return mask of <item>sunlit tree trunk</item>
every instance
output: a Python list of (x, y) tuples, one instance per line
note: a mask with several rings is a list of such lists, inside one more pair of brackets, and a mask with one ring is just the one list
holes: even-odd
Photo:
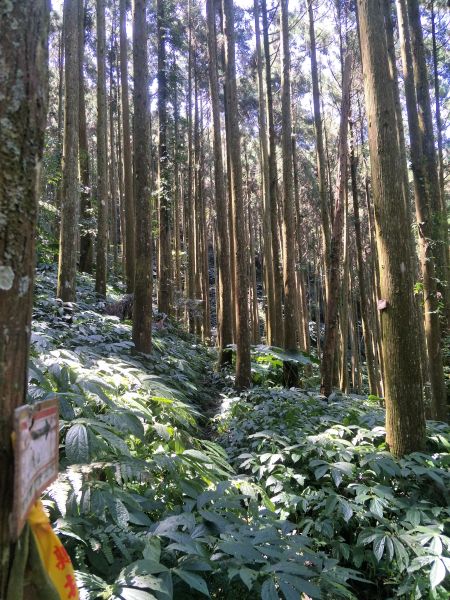
[(169, 188), (169, 158), (167, 150), (167, 72), (166, 53), (167, 21), (165, 11), (165, 0), (157, 0), (157, 34), (158, 56), (158, 117), (159, 121), (158, 132), (158, 197), (159, 219), (159, 251), (158, 258), (159, 262), (158, 303), (158, 310), (166, 314), (170, 314), (172, 301), (171, 278), (171, 229), (170, 225), (171, 207)]
[(107, 261), (108, 237), (108, 214), (109, 210), (108, 193), (108, 162), (107, 139), (107, 110), (106, 87), (105, 56), (106, 37), (105, 32), (105, 0), (97, 0), (96, 4), (97, 20), (97, 203), (98, 207), (97, 216), (96, 270), (96, 283), (95, 288), (97, 295), (106, 297)]
[(194, 311), (192, 306), (195, 298), (195, 221), (194, 217), (195, 211), (193, 190), (194, 182), (194, 158), (192, 133), (193, 127), (192, 108), (193, 39), (191, 10), (192, 12), (191, 0), (188, 0), (188, 25), (189, 29), (188, 36), (188, 86), (186, 104), (188, 134), (187, 139), (188, 166), (187, 167), (187, 216), (186, 220), (188, 245), (187, 254), (187, 306), (189, 330), (193, 334), (195, 329)]
[(274, 308), (275, 312), (273, 321), (272, 332), (272, 342), (277, 346), (282, 346), (284, 337), (283, 332), (283, 302), (282, 298), (283, 286), (283, 278), (281, 260), (280, 238), (278, 228), (278, 196), (277, 191), (278, 179), (276, 157), (276, 145), (273, 109), (270, 47), (269, 42), (269, 29), (266, 0), (261, 0), (261, 10), (263, 30), (263, 43), (265, 62), (266, 100), (266, 109), (269, 139), (268, 158), (270, 208), (271, 214), (272, 253), (274, 276)]
[(380, 392), (378, 384), (372, 338), (374, 333), (371, 330), (369, 301), (366, 283), (364, 258), (363, 256), (361, 226), (357, 180), (357, 160), (355, 154), (353, 135), (352, 137), (350, 159), (351, 184), (354, 218), (355, 241), (356, 251), (356, 261), (358, 277), (360, 302), (363, 334), (369, 386), (369, 393), (378, 396)]
[(421, 270), (423, 282), (424, 312), (424, 322), (432, 397), (432, 418), (447, 419), (447, 396), (445, 387), (442, 357), (438, 299), (435, 269), (435, 259), (433, 255), (433, 248), (440, 243), (434, 237), (435, 231), (433, 227), (431, 205), (429, 194), (431, 190), (427, 187), (426, 162), (423, 153), (422, 133), (420, 128), (416, 100), (407, 10), (405, 0), (397, 0), (397, 5), (406, 100), (408, 119), (410, 142), (411, 165), (414, 179), (414, 191), (418, 229)]
[(367, 116), (369, 125), (369, 144), (376, 226), (376, 232), (380, 272), (380, 286), (381, 296), (377, 302), (381, 314), (386, 412), (386, 436), (389, 447), (393, 454), (398, 456), (423, 448), (425, 440), (425, 424), (417, 341), (418, 333), (415, 320), (410, 318), (415, 312), (413, 292), (414, 274), (410, 255), (411, 245), (406, 212), (403, 184), (403, 173), (404, 165), (396, 131), (396, 111), (393, 90), (385, 84), (389, 79), (386, 39), (383, 28), (383, 11), (378, 0), (358, 0), (358, 14)]
[(336, 205), (332, 230), (330, 264), (329, 289), (325, 319), (325, 337), (323, 349), (321, 368), (322, 372), (321, 385), (321, 393), (328, 397), (332, 391), (334, 361), (336, 349), (338, 302), (341, 287), (340, 282), (340, 264), (342, 252), (342, 240), (344, 221), (345, 202), (348, 154), (348, 121), (350, 106), (351, 54), (347, 54), (345, 59), (343, 81), (338, 152), (338, 171), (336, 181)]
[(217, 71), (217, 47), (214, 4), (214, 0), (207, 0), (206, 7), (207, 14), (208, 36), (209, 77), (213, 126), (214, 179), (215, 201), (217, 220), (217, 255), (218, 273), (216, 289), (216, 296), (219, 300), (217, 304), (218, 308), (217, 317), (219, 352), (218, 363), (219, 367), (231, 362), (231, 351), (228, 347), (232, 342), (232, 310), (230, 288), (229, 284), (230, 276), (229, 234), (227, 226), (227, 208), (222, 149), (222, 141), (220, 117), (219, 92), (219, 87)]
[(136, 214), (136, 257), (133, 314), (133, 341), (137, 351), (149, 353), (152, 347), (152, 281), (153, 277), (152, 258), (152, 235), (151, 231), (152, 215), (150, 169), (150, 139), (148, 83), (147, 28), (146, 9), (147, 0), (134, 0), (133, 23), (133, 64), (134, 86), (134, 114), (139, 115), (139, 119), (134, 118), (134, 183)]
[[(11, 573), (16, 547), (12, 543), (10, 526), (13, 503), (14, 480), (12, 436), (14, 410), (25, 402), (30, 339), (35, 265), (35, 248), (40, 172), (46, 122), (48, 94), (48, 35), (50, 6), (46, 0), (23, 0), (19, 2), (1, 3), (2, 19), (0, 41), (0, 62), (2, 66), (0, 74), (0, 212), (2, 216), (0, 227), (0, 403), (0, 443), (2, 456), (0, 474), (0, 598), (23, 597), (43, 600), (43, 594), (31, 580), (23, 590), (23, 571)], [(77, 1), (65, 8), (70, 22), (75, 25), (73, 33), (77, 36)], [(69, 44), (72, 68), (77, 67), (78, 55), (73, 53), (73, 38)]]
[(79, 21), (79, 0), (65, 0), (64, 7), (65, 97), (64, 122), (64, 142), (62, 180), (62, 196), (59, 255), (57, 296), (66, 302), (76, 300), (77, 241), (78, 235), (80, 202), (78, 169), (79, 151), (79, 43), (78, 25)]
[[(282, 220), (284, 295), (284, 348), (289, 351), (297, 351), (298, 321), (295, 268), (296, 264), (295, 255), (295, 213), (292, 168), (293, 164), (292, 153), (292, 127), (290, 81), (290, 63), (288, 9), (288, 0), (281, 0), (281, 96), (282, 118), (282, 151), (283, 173), (283, 203)], [(284, 382), (287, 387), (292, 387), (298, 385), (298, 367), (296, 363), (284, 361)]]
[(120, 0), (120, 69), (122, 116), (123, 140), (123, 168), (124, 190), (125, 234), (125, 252), (126, 284), (127, 292), (132, 293), (134, 289), (135, 275), (135, 207), (133, 189), (133, 176), (129, 102), (128, 85), (128, 46), (126, 26), (127, 22), (127, 0)]
[(342, 278), (339, 314), (340, 353), (339, 386), (342, 392), (348, 393), (348, 367), (349, 317), (349, 251), (348, 216), (348, 191), (346, 188), (345, 197), (343, 235)]
[(328, 295), (328, 278), (330, 267), (331, 242), (329, 206), (326, 178), (326, 160), (324, 147), (322, 119), (320, 105), (320, 95), (316, 48), (313, 6), (313, 0), (307, 0), (308, 4), (309, 30), (311, 61), (311, 68), (313, 100), (315, 131), (316, 135), (317, 167), (320, 201), (322, 244), (325, 263), (326, 277), (326, 295)]
[(262, 212), (264, 248), (264, 273), (265, 291), (267, 299), (266, 334), (266, 340), (269, 345), (274, 344), (273, 333), (276, 328), (275, 318), (276, 312), (276, 306), (274, 272), (271, 231), (270, 185), (269, 176), (269, 157), (268, 142), (263, 73), (263, 59), (261, 45), (260, 23), (259, 10), (259, 0), (254, 0), (254, 10), (255, 32), (257, 67), (258, 91), (259, 110), (258, 115), (260, 146), (263, 207)]
[(233, 0), (223, 0), (223, 7), (225, 27), (226, 57), (226, 82), (228, 98), (229, 120), (229, 136), (227, 140), (230, 149), (231, 177), (232, 191), (231, 200), (232, 210), (234, 243), (236, 255), (236, 293), (235, 300), (237, 307), (236, 338), (237, 349), (236, 362), (236, 375), (235, 384), (238, 389), (249, 388), (251, 381), (248, 300), (248, 282), (246, 264), (246, 251), (247, 243), (245, 233), (245, 225), (243, 201), (242, 176), (240, 137), (238, 118), (238, 111), (236, 77), (234, 21), (234, 11)]
[(432, 237), (435, 243), (433, 250), (438, 281), (438, 289), (444, 303), (445, 328), (450, 320), (450, 288), (448, 284), (450, 280), (447, 261), (449, 248), (448, 235), (447, 210), (441, 197), (431, 107), (428, 73), (426, 62), (422, 28), (420, 19), (419, 4), (417, 0), (407, 0), (407, 4), (410, 29), (413, 69), (418, 111), (419, 126), (422, 133), (422, 150), (426, 167), (425, 172), (429, 194), (433, 233)]
[(114, 72), (114, 57), (116, 52), (115, 31), (115, 14), (112, 27), (110, 52), (109, 57), (109, 143), (110, 152), (109, 173), (110, 198), (109, 223), (109, 235), (112, 247), (113, 261), (113, 270), (117, 274), (118, 266), (119, 221), (118, 217), (119, 201), (118, 192), (119, 188), (118, 183), (118, 163), (116, 153), (116, 134), (115, 127), (116, 99), (116, 82)]
[(91, 211), (91, 199), (89, 157), (86, 118), (84, 68), (85, 40), (85, 7), (84, 0), (80, 0), (79, 7), (79, 91), (79, 163), (81, 188), (80, 201), (80, 254), (79, 269), (83, 272), (91, 273), (93, 268), (93, 241), (90, 229), (90, 222), (92, 218)]

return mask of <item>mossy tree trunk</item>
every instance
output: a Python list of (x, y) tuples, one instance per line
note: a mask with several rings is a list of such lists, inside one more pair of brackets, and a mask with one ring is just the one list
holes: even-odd
[(47, 109), (48, 79), (48, 51), (49, 3), (45, 0), (23, 0), (19, 2), (0, 2), (2, 18), (0, 41), (0, 62), (2, 66), (0, 74), (0, 165), (0, 415), (0, 445), (1, 451), (0, 488), (0, 597), (5, 598), (8, 585), (20, 592), (20, 581), (10, 581), (10, 569), (16, 547), (11, 542), (10, 522), (13, 500), (13, 458), (11, 440), (14, 410), (25, 402), (33, 293), (39, 174), (43, 148)]

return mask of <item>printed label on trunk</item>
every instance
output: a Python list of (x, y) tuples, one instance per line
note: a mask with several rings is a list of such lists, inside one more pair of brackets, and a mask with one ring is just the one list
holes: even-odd
[(18, 538), (21, 532), (31, 508), (41, 494), (58, 476), (59, 460), (59, 413), (58, 402), (55, 398), (32, 405), (24, 405), (17, 408), (14, 414), (14, 430), (15, 434), (14, 453), (14, 498), (13, 521), (13, 537)]

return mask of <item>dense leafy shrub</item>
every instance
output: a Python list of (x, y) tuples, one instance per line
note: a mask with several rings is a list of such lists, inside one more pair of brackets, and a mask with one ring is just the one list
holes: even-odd
[[(37, 301), (34, 313), (29, 394), (29, 402), (56, 396), (61, 404), (61, 474), (45, 500), (54, 524), (76, 565), (83, 598), (139, 600), (196, 598), (286, 600), (313, 598), (448, 598), (449, 544), (449, 427), (440, 423), (428, 423), (428, 453), (414, 454), (396, 461), (384, 447), (383, 412), (376, 399), (336, 397), (337, 402), (328, 404), (314, 392), (267, 387), (276, 382), (284, 355), (280, 350), (259, 346), (253, 350), (253, 373), (264, 385), (234, 398), (227, 373), (213, 375), (214, 353), (171, 325), (155, 332), (152, 356), (132, 354), (130, 325), (103, 314), (88, 277), (79, 278), (79, 304), (65, 305), (53, 299), (54, 269), (41, 270), (36, 287)], [(205, 415), (217, 409), (218, 398), (223, 408), (214, 425), (216, 438), (213, 443)], [(306, 366), (304, 376), (314, 380), (314, 360), (299, 354), (296, 360)], [(113, 299), (121, 290), (110, 290)]]
[(83, 597), (139, 599), (212, 597), (233, 599), (241, 595), (250, 598), (297, 598), (303, 591), (311, 597), (353, 597), (344, 585), (349, 577), (358, 577), (357, 573), (341, 567), (325, 553), (311, 549), (312, 540), (275, 512), (275, 507), (260, 486), (236, 474), (221, 446), (202, 438), (203, 411), (210, 409), (211, 398), (219, 394), (211, 370), (215, 356), (189, 336), (182, 336), (170, 327), (155, 333), (152, 356), (131, 354), (130, 326), (113, 317), (101, 316), (88, 278), (80, 278), (80, 304), (68, 306), (48, 298), (54, 274), (49, 270), (41, 273), (37, 285), (38, 301), (34, 316), (29, 394), (31, 402), (55, 396), (59, 398), (61, 418), (61, 476), (48, 493), (47, 503), (57, 532), (61, 535), (77, 567)]
[(449, 504), (450, 478), (449, 469), (450, 428), (442, 423), (428, 422), (428, 453), (415, 453), (397, 461), (385, 449), (384, 413), (378, 405), (358, 397), (338, 398), (338, 402), (329, 404), (317, 395), (288, 390), (258, 388), (253, 390), (232, 404), (227, 415), (217, 420), (222, 441), (237, 472), (245, 473), (265, 490), (281, 518), (286, 518), (314, 540), (313, 549), (328, 551), (341, 565), (359, 570), (370, 583), (352, 585), (359, 598), (411, 598), (448, 597), (450, 586), (444, 580), (450, 571)]

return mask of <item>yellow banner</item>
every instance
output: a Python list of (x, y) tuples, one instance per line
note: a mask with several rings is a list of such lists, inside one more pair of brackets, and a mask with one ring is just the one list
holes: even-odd
[(79, 595), (74, 572), (70, 557), (57, 536), (52, 529), (50, 523), (49, 519), (40, 500), (33, 505), (28, 517), (28, 522), (35, 537), (37, 547), (43, 564), (55, 588), (58, 592), (61, 600), (79, 600)]

